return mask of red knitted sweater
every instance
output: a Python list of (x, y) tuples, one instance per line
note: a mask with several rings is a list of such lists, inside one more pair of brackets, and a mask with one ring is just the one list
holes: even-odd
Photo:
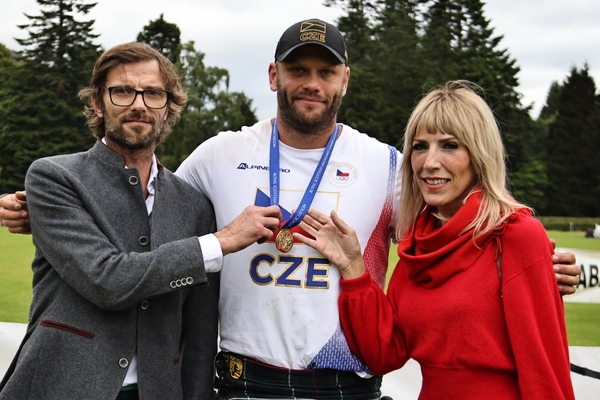
[[(471, 195), (459, 212), (441, 228), (436, 229), (428, 209), (420, 216), (413, 236), (399, 244), (400, 261), (391, 277), (387, 297), (367, 274), (357, 279), (341, 281), (342, 291), (339, 302), (342, 325), (351, 349), (376, 373), (382, 375), (403, 366), (409, 358), (415, 359), (421, 366), (424, 381), (419, 399), (503, 400), (520, 399), (574, 399), (572, 386), (562, 300), (558, 291), (552, 267), (552, 249), (542, 225), (525, 211), (515, 213), (502, 228), (481, 239), (479, 248), (473, 245), (471, 232), (466, 233), (468, 240), (458, 234), (472, 218), (479, 204), (479, 196)], [(502, 290), (495, 260), (497, 251), (502, 253)]]

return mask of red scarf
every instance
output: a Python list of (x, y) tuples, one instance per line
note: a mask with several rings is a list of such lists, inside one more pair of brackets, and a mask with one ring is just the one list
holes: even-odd
[[(436, 229), (436, 219), (432, 214), (432, 210), (429, 206), (417, 217), (413, 234), (407, 233), (398, 245), (398, 253), (402, 264), (407, 272), (408, 278), (426, 288), (435, 288), (454, 275), (465, 270), (471, 266), (484, 250), (490, 238), (501, 235), (504, 230), (505, 224), (495, 230), (477, 238), (477, 245), (473, 239), (473, 228), (460, 234), (476, 217), (481, 201), (481, 191), (475, 188), (466, 201), (454, 216), (441, 227)], [(528, 209), (520, 209), (512, 215), (516, 217), (532, 214)]]

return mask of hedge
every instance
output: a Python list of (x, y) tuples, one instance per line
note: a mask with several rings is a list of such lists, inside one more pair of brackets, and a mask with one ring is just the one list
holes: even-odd
[(535, 216), (543, 225), (546, 230), (571, 231), (569, 230), (578, 231), (584, 231), (590, 228), (594, 228), (596, 224), (600, 224), (600, 217), (567, 217), (545, 216)]

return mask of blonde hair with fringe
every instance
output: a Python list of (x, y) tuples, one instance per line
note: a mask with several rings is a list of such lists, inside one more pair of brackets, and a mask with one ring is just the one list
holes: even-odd
[(473, 229), (473, 239), (492, 231), (501, 225), (516, 209), (528, 207), (515, 201), (509, 194), (506, 184), (506, 170), (504, 162), (505, 155), (498, 125), (491, 109), (478, 94), (483, 89), (468, 81), (449, 81), (445, 86), (432, 90), (420, 101), (411, 114), (405, 131), (403, 152), (404, 156), (401, 167), (402, 187), (396, 233), (398, 241), (408, 232), (412, 232), (415, 221), (426, 205), (411, 166), (412, 144), (417, 132), (423, 128), (429, 133), (441, 132), (453, 136), (468, 149), (476, 178), (476, 184), (481, 188), (482, 200), (476, 217), (463, 232)]

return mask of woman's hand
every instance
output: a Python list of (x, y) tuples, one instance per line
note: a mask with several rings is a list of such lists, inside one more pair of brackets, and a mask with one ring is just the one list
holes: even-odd
[(299, 226), (314, 238), (310, 238), (298, 233), (292, 233), (295, 239), (317, 250), (333, 264), (337, 266), (344, 279), (351, 279), (359, 277), (366, 272), (359, 242), (354, 230), (349, 226), (332, 210), (331, 217), (311, 208), (305, 216)]

